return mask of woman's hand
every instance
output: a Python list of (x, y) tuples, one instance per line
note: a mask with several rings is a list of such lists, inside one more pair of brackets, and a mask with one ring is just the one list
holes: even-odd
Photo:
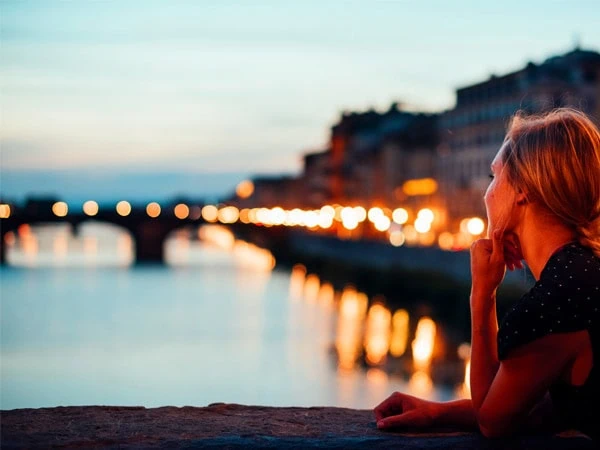
[(473, 291), (479, 293), (486, 295), (491, 295), (501, 283), (504, 277), (507, 266), (510, 270), (523, 267), (521, 261), (523, 257), (519, 245), (517, 236), (511, 233), (505, 235), (499, 230), (495, 230), (492, 235), (492, 239), (480, 239), (474, 242), (471, 247), (471, 264), (472, 286)]
[(435, 425), (439, 404), (398, 392), (395, 392), (374, 409), (378, 429), (386, 429), (403, 427), (410, 428), (428, 428)]
[(523, 268), (522, 259), (523, 261), (523, 255), (521, 249), (520, 243), (518, 237), (513, 233), (505, 233), (504, 236), (504, 257), (507, 268), (512, 271), (517, 268)]

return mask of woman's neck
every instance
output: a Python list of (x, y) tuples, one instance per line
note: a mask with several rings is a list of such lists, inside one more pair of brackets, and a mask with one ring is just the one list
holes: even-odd
[(576, 234), (566, 226), (555, 221), (549, 220), (545, 217), (536, 217), (528, 216), (522, 223), (516, 233), (519, 239), (523, 256), (536, 281), (540, 278), (543, 269), (554, 252), (564, 245), (576, 239)]

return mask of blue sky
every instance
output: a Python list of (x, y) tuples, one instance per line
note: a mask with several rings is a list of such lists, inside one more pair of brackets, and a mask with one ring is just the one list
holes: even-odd
[(324, 147), (331, 127), (343, 109), (387, 108), (392, 101), (400, 101), (417, 110), (439, 110), (453, 106), (455, 88), (519, 68), (528, 61), (541, 62), (546, 57), (572, 49), (577, 36), (584, 48), (600, 50), (600, 4), (596, 1), (362, 1), (172, 1), (128, 0), (82, 1), (2, 1), (0, 62), (2, 172), (63, 170), (205, 172), (298, 172), (303, 152)]

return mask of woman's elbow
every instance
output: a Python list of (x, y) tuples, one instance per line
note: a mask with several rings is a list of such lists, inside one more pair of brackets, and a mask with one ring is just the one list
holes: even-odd
[(498, 414), (488, 413), (484, 413), (477, 416), (480, 433), (487, 438), (493, 439), (511, 436), (515, 430), (514, 426), (511, 426), (511, 421), (503, 418)]
[(490, 439), (494, 439), (506, 437), (510, 435), (508, 431), (502, 427), (498, 427), (494, 425), (485, 425), (480, 424), (479, 427), (481, 434), (485, 437)]

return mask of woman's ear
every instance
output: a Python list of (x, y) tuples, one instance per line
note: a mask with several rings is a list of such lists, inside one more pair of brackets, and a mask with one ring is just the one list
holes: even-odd
[(518, 189), (516, 197), (516, 203), (519, 205), (524, 205), (528, 203), (527, 195), (520, 189)]

